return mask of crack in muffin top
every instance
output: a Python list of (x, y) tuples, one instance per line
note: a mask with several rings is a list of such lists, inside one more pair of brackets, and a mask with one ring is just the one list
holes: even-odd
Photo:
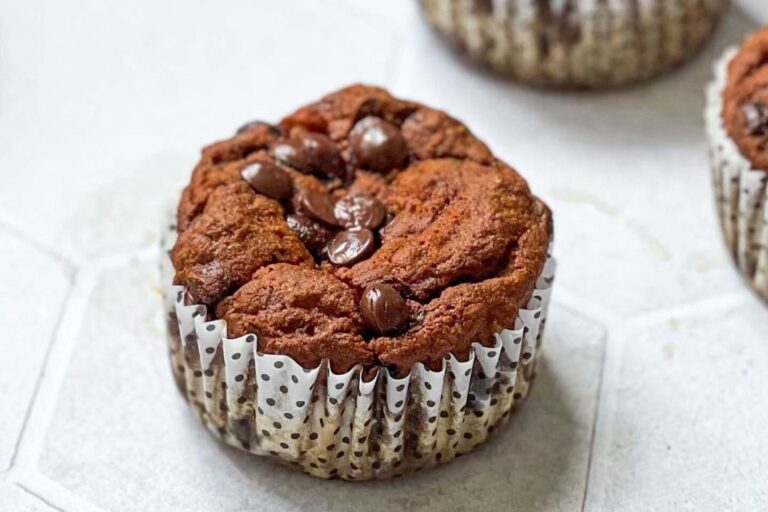
[(727, 132), (737, 145), (742, 153), (757, 169), (768, 171), (768, 28), (764, 28), (746, 39), (736, 55), (729, 64), (727, 81), (723, 96), (724, 105), (723, 117)]
[(298, 110), (276, 125), (255, 121), (241, 127), (232, 138), (206, 147), (178, 204), (177, 218), (178, 238), (171, 254), (176, 273), (174, 282), (187, 288), (187, 303), (206, 304), (211, 318), (225, 319), (231, 338), (255, 332), (262, 352), (290, 356), (307, 369), (327, 358), (335, 372), (345, 371), (356, 365), (386, 365), (402, 376), (418, 361), (437, 370), (448, 353), (466, 359), (472, 342), (493, 344), (493, 333), (513, 326), (518, 309), (526, 305), (545, 263), (552, 234), (550, 211), (529, 190), (523, 178), (499, 159), (461, 123), (443, 112), (398, 98), (377, 87), (352, 85)]

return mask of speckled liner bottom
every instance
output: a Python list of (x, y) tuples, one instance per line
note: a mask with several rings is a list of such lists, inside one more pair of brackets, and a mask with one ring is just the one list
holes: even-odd
[(253, 334), (234, 339), (227, 338), (225, 321), (206, 321), (206, 306), (184, 305), (185, 288), (172, 285), (173, 269), (168, 254), (176, 235), (174, 225), (164, 240), (162, 269), (171, 363), (178, 386), (206, 427), (222, 441), (257, 455), (271, 455), (316, 477), (361, 480), (392, 477), (445, 463), (471, 450), (502, 424), (527, 396), (534, 377), (556, 263), (549, 257), (526, 309), (520, 309), (513, 328), (496, 334), (493, 348), (474, 343), (468, 361), (459, 361), (453, 356), (446, 358), (440, 371), (431, 371), (417, 363), (408, 376), (397, 379), (381, 366), (370, 381), (363, 380), (361, 366), (339, 376), (330, 370), (326, 360), (318, 367), (307, 371), (289, 357), (259, 353), (257, 337)]
[(722, 94), (727, 80), (728, 64), (738, 50), (730, 49), (715, 65), (713, 82), (708, 86), (705, 118), (713, 175), (713, 180), (718, 214), (724, 238), (734, 260), (743, 276), (756, 292), (768, 302), (768, 172), (753, 169), (751, 163), (743, 156), (735, 143), (727, 133), (722, 116), (723, 108)]
[(598, 87), (615, 86), (639, 81), (659, 74), (682, 63), (699, 48), (712, 32), (721, 15), (729, 4), (728, 0), (420, 0), (421, 7), (430, 23), (471, 58), (515, 79), (533, 84), (566, 87)]

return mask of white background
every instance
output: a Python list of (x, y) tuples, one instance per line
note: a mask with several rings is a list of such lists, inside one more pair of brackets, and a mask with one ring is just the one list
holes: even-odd
[[(702, 119), (703, 91), (714, 58), (757, 26), (743, 12), (733, 8), (710, 44), (684, 69), (645, 85), (602, 93), (542, 92), (511, 84), (458, 61), (423, 24), (411, 0), (363, 1), (158, 0), (153, 2), (0, 0), (0, 453), (0, 511), (473, 510), (615, 511), (620, 510), (765, 510), (768, 506), (768, 310), (743, 284), (728, 260), (714, 217)], [(203, 144), (230, 135), (238, 125), (254, 118), (275, 120), (299, 105), (354, 80), (379, 84), (399, 95), (442, 107), (463, 120), (503, 158), (519, 169), (554, 210), (559, 268), (541, 370), (533, 395), (511, 426), (478, 451), (441, 469), (390, 482), (357, 484), (319, 481), (219, 445), (196, 422), (175, 389), (166, 360), (157, 272), (157, 230), (163, 210), (184, 184)]]

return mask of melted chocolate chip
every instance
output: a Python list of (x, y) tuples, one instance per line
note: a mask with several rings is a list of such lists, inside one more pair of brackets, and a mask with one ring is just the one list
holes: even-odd
[(260, 126), (264, 126), (268, 127), (270, 135), (274, 137), (279, 137), (281, 134), (280, 130), (275, 126), (260, 120), (255, 120), (247, 123), (238, 128), (236, 132), (237, 135), (244, 133), (250, 129), (256, 127)]
[(405, 300), (392, 286), (384, 284), (366, 286), (360, 302), (360, 309), (365, 325), (379, 334), (392, 334), (401, 330), (407, 323), (409, 319), (409, 311)]
[(373, 233), (367, 229), (341, 231), (335, 236), (328, 245), (327, 250), (329, 260), (336, 265), (351, 265), (371, 255), (375, 247), (375, 241)]
[(297, 235), (302, 242), (310, 251), (316, 255), (320, 255), (325, 249), (328, 243), (332, 238), (334, 233), (332, 230), (320, 223), (314, 221), (308, 217), (299, 213), (290, 214), (285, 218), (288, 225)]
[(299, 209), (313, 219), (329, 225), (337, 225), (337, 221), (334, 212), (334, 205), (333, 200), (329, 194), (311, 189), (304, 189), (299, 192), (298, 201)]
[(346, 178), (346, 165), (336, 145), (326, 136), (316, 133), (305, 133), (300, 138), (282, 141), (274, 146), (272, 151), (274, 156), (282, 163), (305, 173), (315, 173), (327, 178)]
[(357, 166), (379, 172), (387, 172), (393, 169), (402, 167), (408, 157), (408, 151), (406, 143), (399, 129), (392, 124), (377, 117), (369, 116), (357, 122), (349, 135), (349, 139), (352, 158)]
[(750, 102), (742, 106), (742, 110), (747, 124), (747, 128), (751, 135), (764, 135), (768, 134), (768, 105), (760, 103), (754, 103)]
[(376, 229), (383, 223), (386, 215), (386, 211), (382, 203), (375, 198), (365, 195), (349, 195), (338, 201), (334, 208), (335, 217), (340, 225), (349, 228), (355, 227), (359, 228)]
[(292, 192), (292, 180), (289, 174), (279, 166), (273, 163), (264, 161), (265, 162), (256, 162), (247, 166), (241, 171), (241, 175), (251, 186), (255, 191), (274, 199), (283, 199), (289, 197)]

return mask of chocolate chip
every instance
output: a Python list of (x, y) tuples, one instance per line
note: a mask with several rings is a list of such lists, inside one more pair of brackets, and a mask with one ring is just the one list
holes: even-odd
[(376, 229), (382, 224), (386, 215), (386, 211), (382, 203), (375, 198), (365, 195), (350, 195), (343, 198), (336, 203), (334, 209), (335, 216), (339, 224), (345, 227), (350, 228), (355, 227), (359, 228)]
[(373, 251), (375, 247), (375, 242), (373, 233), (367, 229), (353, 230), (346, 230), (339, 233), (329, 243), (327, 251), (329, 260), (336, 265), (349, 265), (368, 257)]
[(305, 246), (312, 252), (319, 255), (324, 249), (333, 236), (333, 231), (322, 224), (314, 221), (308, 217), (299, 213), (287, 215), (286, 221), (289, 227), (294, 231)]
[(371, 329), (381, 334), (391, 334), (400, 330), (407, 324), (409, 317), (409, 312), (406, 301), (393, 286), (383, 284), (366, 286), (360, 302), (360, 310), (366, 325)]
[(247, 166), (241, 171), (241, 175), (251, 186), (257, 192), (263, 194), (274, 199), (283, 199), (291, 195), (292, 189), (292, 180), (289, 174), (279, 166), (271, 162), (263, 161), (265, 162), (256, 162)]
[(745, 118), (750, 135), (763, 135), (768, 134), (768, 105), (760, 103), (754, 103), (750, 102), (742, 106), (742, 111), (745, 117)]
[(305, 133), (298, 138), (282, 141), (274, 146), (272, 150), (273, 155), (282, 163), (305, 173), (318, 174), (327, 178), (346, 178), (346, 165), (336, 145), (327, 136), (316, 133)]
[(350, 132), (349, 139), (352, 158), (357, 166), (379, 172), (387, 172), (393, 169), (402, 167), (408, 155), (407, 147), (404, 139), (398, 128), (392, 124), (377, 117), (369, 116), (359, 121)]
[(303, 172), (311, 172), (304, 152), (302, 142), (294, 140), (284, 140), (277, 143), (272, 149), (273, 156), (281, 163), (294, 168)]
[(247, 123), (243, 125), (237, 129), (236, 134), (239, 135), (253, 128), (260, 126), (266, 126), (273, 137), (279, 137), (281, 134), (280, 130), (275, 126), (260, 120), (255, 120)]
[(313, 219), (323, 222), (329, 225), (336, 225), (337, 221), (334, 212), (334, 202), (330, 195), (324, 192), (306, 188), (300, 191), (298, 195), (298, 206), (301, 211)]

